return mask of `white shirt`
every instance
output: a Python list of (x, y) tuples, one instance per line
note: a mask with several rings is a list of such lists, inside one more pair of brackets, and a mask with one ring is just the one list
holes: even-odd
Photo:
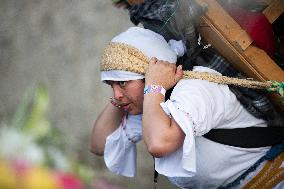
[[(169, 100), (160, 105), (166, 113), (174, 118), (185, 134), (185, 139), (182, 147), (175, 152), (162, 158), (155, 158), (155, 168), (159, 173), (169, 177), (192, 177), (189, 178), (193, 188), (211, 188), (229, 183), (233, 181), (248, 168), (266, 153), (269, 147), (248, 149), (229, 146), (213, 142), (201, 136), (214, 128), (240, 128), (258, 126), (266, 126), (265, 121), (254, 117), (241, 105), (234, 94), (229, 89), (227, 85), (222, 85), (206, 81), (191, 79), (185, 79), (178, 82), (173, 91)], [(136, 145), (128, 140), (122, 128), (120, 126), (116, 131), (107, 138), (105, 150), (105, 162), (109, 169), (118, 174), (126, 176), (135, 176), (136, 166)], [(208, 68), (197, 66), (194, 71), (219, 73)], [(141, 116), (136, 116), (136, 126), (142, 128), (141, 123)], [(141, 133), (135, 133), (141, 136), (142, 130), (140, 129)], [(108, 157), (121, 157), (114, 159)], [(126, 125), (127, 129), (131, 125)], [(115, 163), (115, 167), (110, 165)]]

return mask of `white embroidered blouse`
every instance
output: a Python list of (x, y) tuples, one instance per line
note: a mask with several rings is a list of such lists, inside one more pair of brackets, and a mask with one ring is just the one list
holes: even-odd
[[(197, 186), (200, 180), (204, 180), (204, 186), (220, 185), (232, 181), (261, 157), (264, 155), (269, 148), (259, 148), (247, 149), (228, 146), (213, 142), (201, 136), (214, 128), (240, 128), (256, 126), (266, 126), (265, 121), (254, 117), (246, 111), (226, 85), (222, 85), (206, 81), (190, 79), (186, 79), (178, 82), (173, 91), (169, 100), (160, 104), (163, 110), (175, 120), (184, 132), (186, 136), (182, 147), (175, 152), (163, 158), (155, 158), (155, 168), (159, 173), (169, 177), (192, 177), (192, 182), (193, 186)], [(105, 162), (108, 168), (115, 173), (130, 177), (135, 176), (136, 170), (136, 144), (142, 137), (141, 114), (134, 116), (129, 116), (125, 123), (121, 123), (121, 126), (117, 130), (107, 137), (104, 156)], [(208, 72), (219, 74), (218, 72), (208, 68), (197, 66), (193, 71)]]

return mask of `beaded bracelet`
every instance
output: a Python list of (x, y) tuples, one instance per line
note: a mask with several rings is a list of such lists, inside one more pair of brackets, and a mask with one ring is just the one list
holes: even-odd
[(147, 85), (149, 86), (145, 86), (144, 91), (144, 95), (150, 93), (160, 93), (165, 96), (166, 91), (162, 86), (158, 85)]

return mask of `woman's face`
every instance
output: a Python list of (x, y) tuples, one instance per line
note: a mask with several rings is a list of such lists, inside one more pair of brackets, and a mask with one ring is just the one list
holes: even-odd
[(121, 108), (127, 110), (129, 114), (134, 115), (140, 114), (143, 112), (144, 86), (144, 80), (131, 80), (129, 81), (106, 81), (106, 83), (110, 85), (112, 87), (113, 91), (113, 96), (116, 101), (118, 101), (119, 105), (121, 105)]

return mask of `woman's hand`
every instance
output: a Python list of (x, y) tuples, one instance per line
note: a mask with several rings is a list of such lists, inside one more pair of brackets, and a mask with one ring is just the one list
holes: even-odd
[[(143, 137), (148, 151), (155, 157), (163, 157), (168, 155), (172, 153), (182, 146), (185, 136), (185, 135), (179, 125), (165, 113), (160, 104), (160, 103), (165, 101), (165, 97), (156, 93), (149, 93), (146, 95), (144, 95), (143, 108), (143, 114), (142, 118), (143, 126)], [(171, 64), (166, 61), (161, 61), (154, 58), (150, 61), (148, 69), (145, 75), (145, 85), (159, 85), (163, 87), (167, 90), (171, 88), (182, 78), (183, 74), (182, 67), (180, 66), (177, 68), (175, 64)]]
[(159, 60), (156, 58), (152, 58), (150, 61), (149, 66), (145, 74), (145, 85), (159, 85), (163, 87), (167, 90), (173, 87), (183, 76), (182, 66), (180, 64), (177, 68), (175, 64), (170, 63), (166, 61)]

